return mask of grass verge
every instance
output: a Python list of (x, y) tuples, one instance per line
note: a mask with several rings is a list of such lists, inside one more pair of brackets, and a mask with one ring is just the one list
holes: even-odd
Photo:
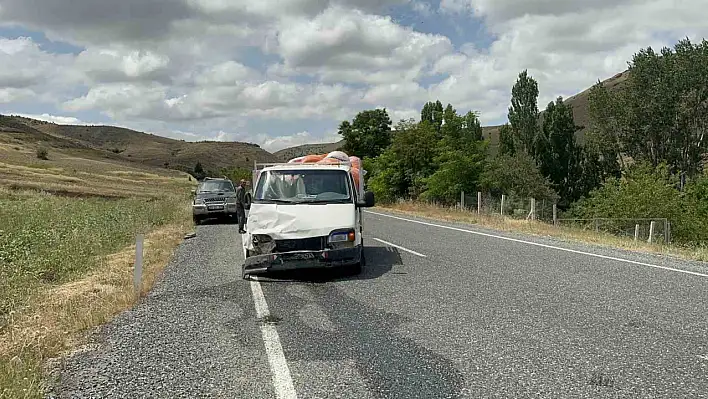
[(382, 209), (412, 216), (420, 216), (444, 221), (470, 223), (502, 231), (517, 232), (533, 235), (551, 237), (572, 241), (648, 253), (652, 253), (672, 256), (688, 260), (708, 261), (708, 247), (683, 247), (675, 245), (668, 245), (650, 244), (644, 241), (638, 241), (605, 233), (585, 230), (575, 228), (554, 226), (543, 222), (514, 219), (497, 215), (479, 215), (467, 211), (457, 210), (429, 204), (408, 201), (393, 204), (379, 205), (378, 207)]
[(158, 200), (133, 198), (114, 199), (92, 198), (70, 198), (30, 191), (15, 191), (0, 189), (0, 309), (0, 398), (41, 398), (44, 390), (44, 367), (47, 360), (61, 355), (79, 345), (86, 330), (109, 321), (113, 316), (133, 305), (136, 299), (132, 285), (132, 272), (135, 248), (133, 243), (136, 233), (146, 233), (143, 283), (143, 291), (148, 290), (169, 260), (173, 250), (181, 241), (185, 232), (192, 228), (187, 197), (174, 194), (166, 195)]

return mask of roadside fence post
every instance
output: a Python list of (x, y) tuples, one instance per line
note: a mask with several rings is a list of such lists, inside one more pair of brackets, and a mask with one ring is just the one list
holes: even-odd
[(553, 225), (556, 226), (557, 226), (558, 222), (557, 217), (557, 204), (555, 203), (554, 202), (552, 206), (553, 216)]
[(639, 235), (640, 226), (641, 225), (637, 224), (635, 226), (634, 240), (635, 242), (638, 241)]
[(135, 292), (139, 297), (142, 286), (141, 282), (142, 282), (143, 256), (143, 248), (144, 238), (142, 234), (138, 234), (136, 237), (136, 254), (135, 259), (134, 270), (133, 283)]
[(502, 194), (501, 199), (501, 209), (500, 213), (503, 217), (504, 213), (504, 208), (505, 196), (506, 195)]
[(650, 227), (649, 234), (648, 243), (652, 243), (653, 239), (654, 230), (655, 226), (655, 221), (652, 220), (650, 223)]
[(462, 209), (466, 208), (465, 207), (465, 194), (463, 189), (461, 192), (460, 204)]
[(481, 213), (482, 194), (481, 192), (478, 192), (477, 195), (477, 212), (479, 216)]

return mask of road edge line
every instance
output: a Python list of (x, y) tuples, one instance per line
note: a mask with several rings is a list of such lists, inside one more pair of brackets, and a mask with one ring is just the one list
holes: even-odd
[(573, 253), (610, 260), (654, 268), (694, 275), (708, 278), (708, 274), (662, 266), (626, 259), (603, 255), (561, 247), (529, 241), (507, 237), (465, 229), (448, 226), (404, 218), (387, 214), (369, 211), (365, 211), (366, 213), (400, 220), (418, 224), (441, 228), (456, 231), (488, 237), (521, 243)]
[(272, 380), (276, 394), (279, 399), (297, 399), (295, 388), (278, 334), (275, 326), (268, 323), (263, 319), (271, 315), (261, 287), (260, 282), (251, 280), (250, 284), (255, 306), (256, 314), (261, 323), (260, 327), (271, 372)]
[(410, 253), (420, 257), (426, 258), (428, 256), (423, 254), (392, 243), (376, 238), (372, 237), (372, 239), (376, 241), (384, 244)]

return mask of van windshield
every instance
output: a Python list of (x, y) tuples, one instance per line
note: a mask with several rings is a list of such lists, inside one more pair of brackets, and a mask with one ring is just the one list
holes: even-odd
[(254, 202), (271, 203), (346, 203), (351, 201), (350, 185), (347, 172), (343, 170), (272, 170), (262, 172), (254, 194)]

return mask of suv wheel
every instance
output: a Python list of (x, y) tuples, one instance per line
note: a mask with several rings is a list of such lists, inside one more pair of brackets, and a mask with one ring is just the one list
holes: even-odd
[(193, 223), (196, 225), (200, 225), (201, 221), (201, 220), (202, 219), (197, 216), (193, 216)]

